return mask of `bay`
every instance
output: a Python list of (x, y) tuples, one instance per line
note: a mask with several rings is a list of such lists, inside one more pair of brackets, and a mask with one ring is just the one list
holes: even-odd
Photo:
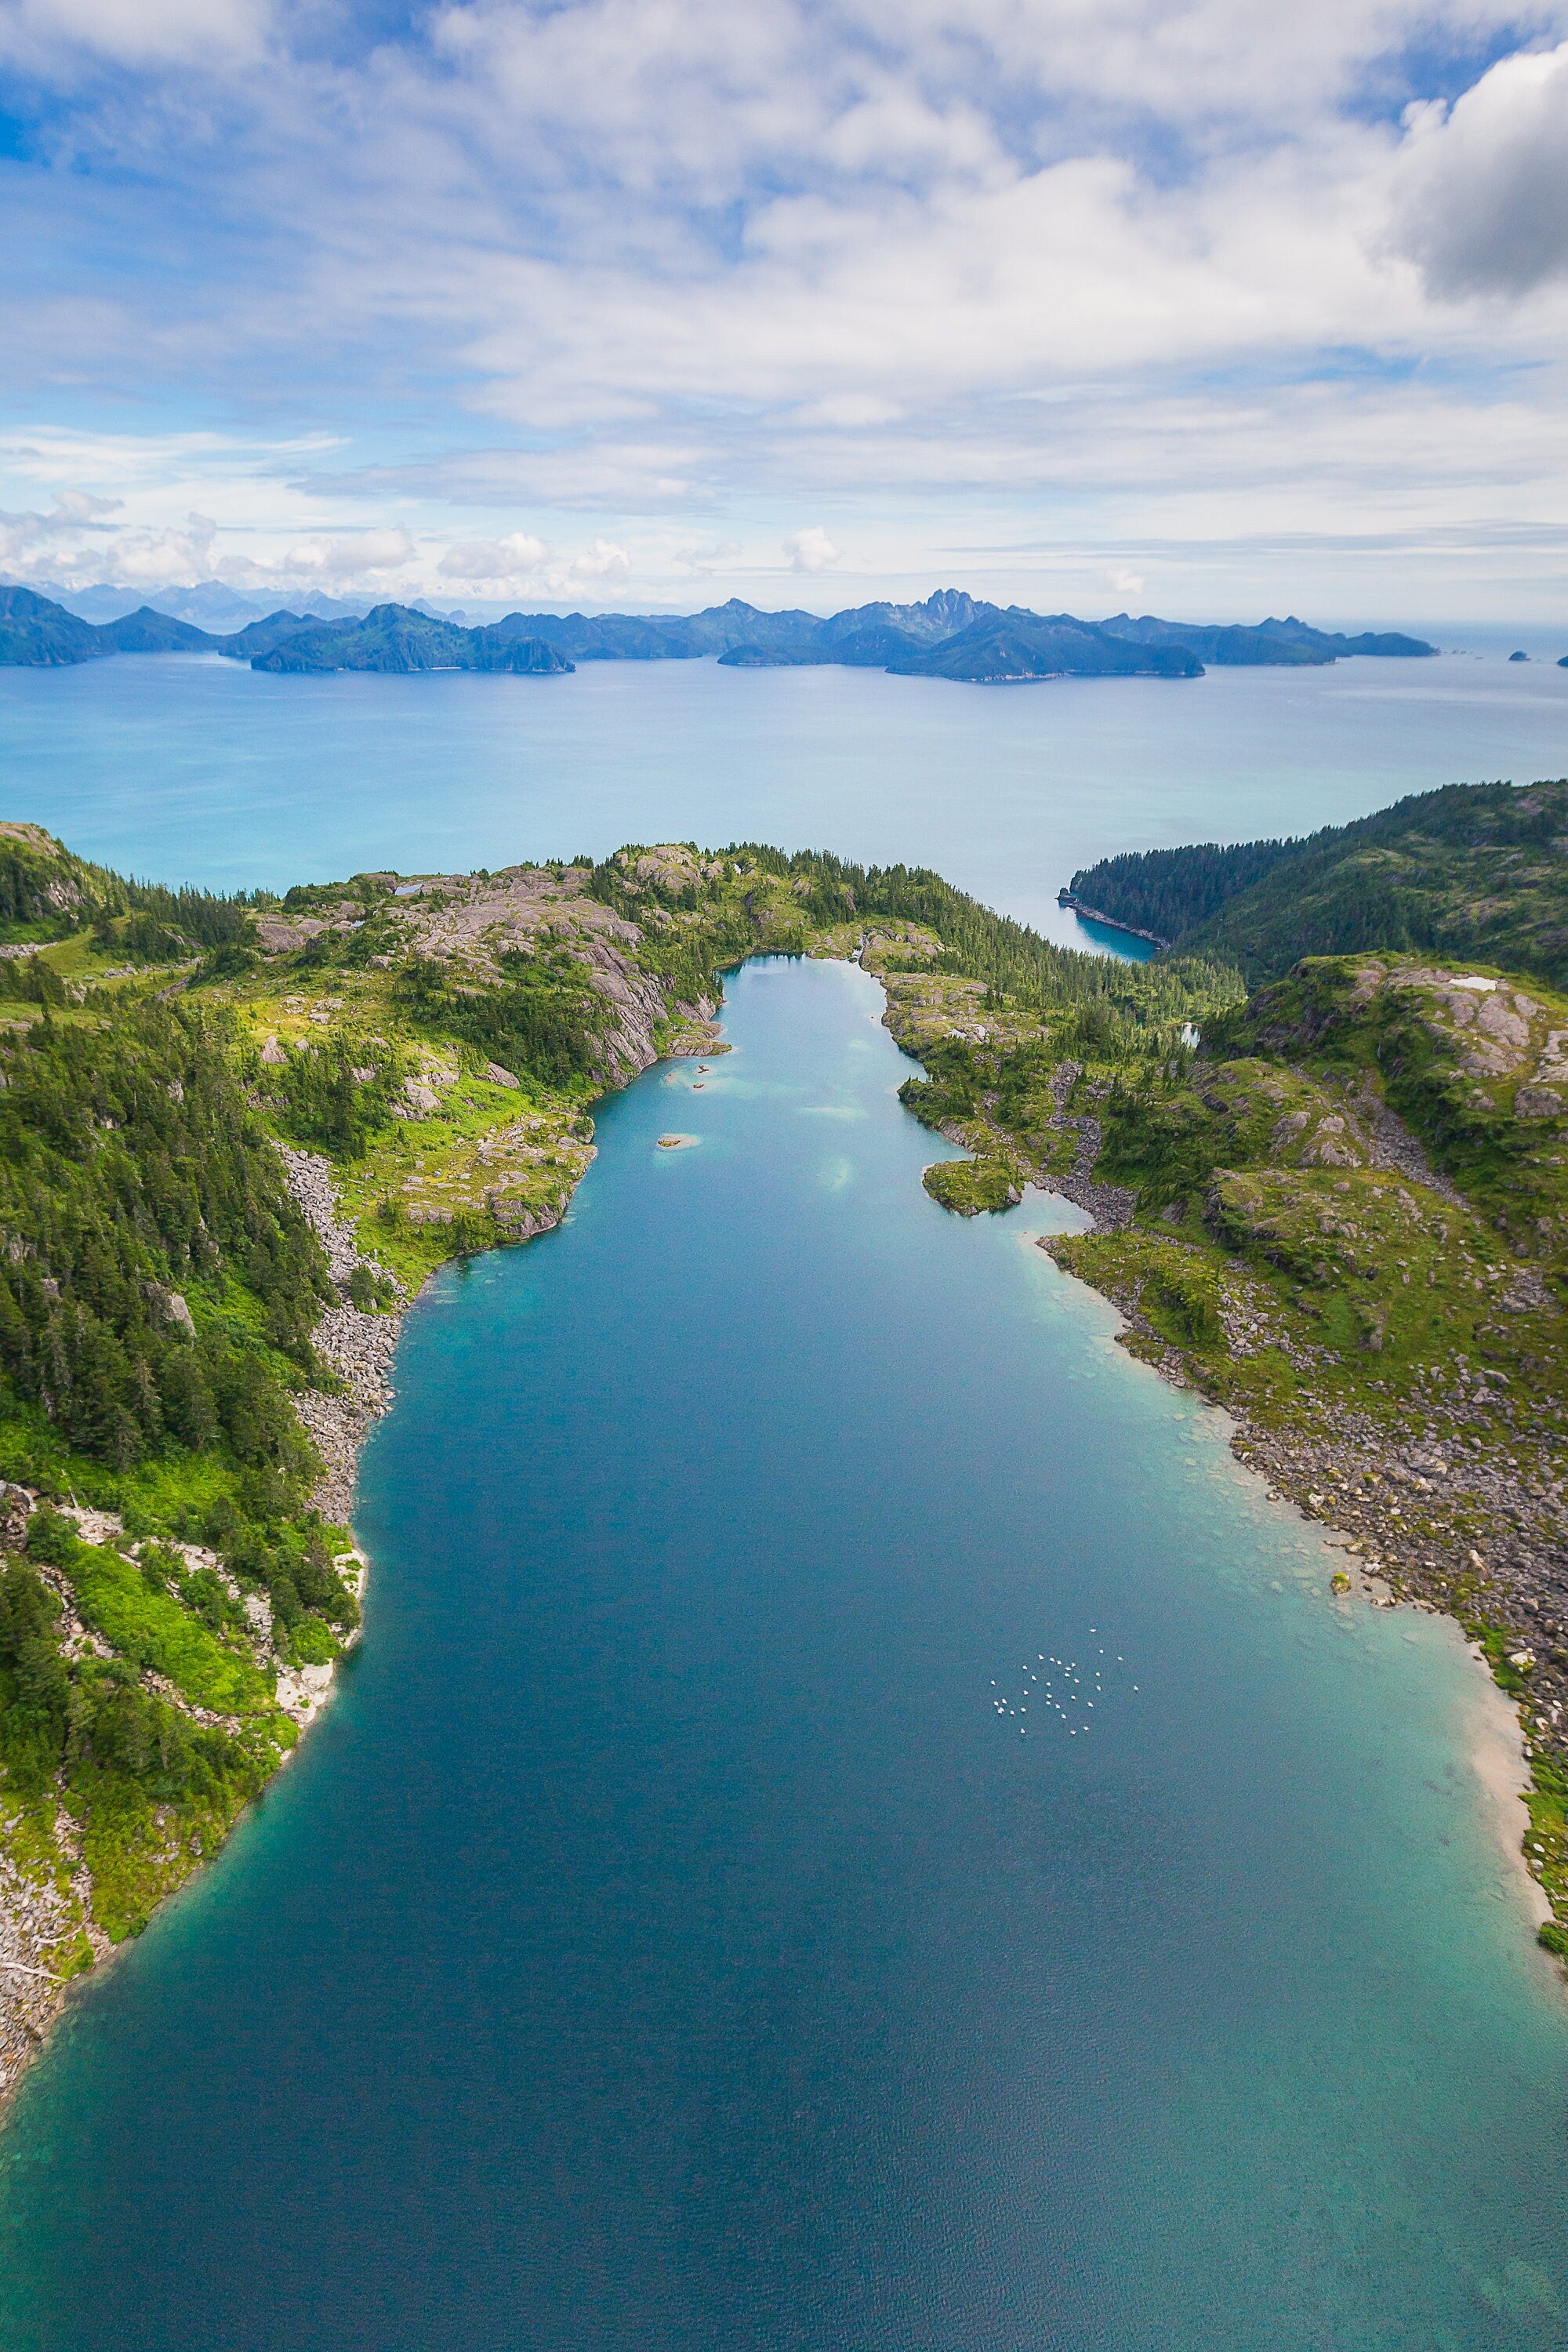
[(829, 848), (866, 862), (924, 862), (982, 898), (1071, 944), (1111, 946), (1055, 904), (1076, 868), (1123, 849), (1307, 831), (1450, 782), (1568, 773), (1568, 674), (1547, 662), (1510, 665), (1497, 648), (1419, 661), (1351, 660), (1318, 670), (1214, 670), (1198, 681), (1079, 680), (1016, 688), (967, 687), (848, 669), (724, 670), (712, 662), (584, 665), (560, 679), (468, 676), (275, 677), (215, 657), (122, 656), (61, 670), (0, 669), (0, 782), (5, 814), (45, 823), (81, 854), (154, 878), (229, 888), (330, 879), (389, 865), (405, 871), (469, 868), (670, 839)]
[(22, 2093), (0, 2171), (0, 2342), (24, 2352), (1501, 2352), (1562, 2344), (1568, 2300), (1563, 2119), (1568, 2013), (1471, 1755), (1497, 1711), (1451, 1626), (1331, 1598), (1333, 1554), (1232, 1463), (1217, 1417), (1117, 1350), (1110, 1311), (1029, 1244), (1060, 1203), (963, 1224), (924, 1198), (918, 1173), (933, 1149), (893, 1096), (907, 1066), (879, 1025), (880, 992), (854, 968), (760, 961), (731, 984), (728, 1056), (699, 1094), (686, 1067), (653, 1071), (603, 1109), (599, 1156), (559, 1233), (442, 1276), (405, 1328), (396, 1407), (369, 1447), (360, 1523), (374, 1560), (365, 1638), (327, 1716), (219, 1859), (87, 1993)]

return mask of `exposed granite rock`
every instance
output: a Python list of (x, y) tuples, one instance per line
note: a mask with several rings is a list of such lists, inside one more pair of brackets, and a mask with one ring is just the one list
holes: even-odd
[[(390, 1373), (404, 1310), (363, 1312), (345, 1298), (324, 1313), (311, 1336), (318, 1353), (344, 1383), (341, 1393), (307, 1391), (295, 1399), (299, 1417), (321, 1454), (324, 1469), (312, 1498), (329, 1519), (346, 1525), (352, 1514), (358, 1452), (370, 1429), (393, 1401)], [(401, 1289), (384, 1267), (363, 1255), (353, 1229), (339, 1217), (330, 1164), (322, 1156), (279, 1145), (290, 1191), (321, 1244), (333, 1280), (343, 1288), (360, 1265)]]
[(1096, 1230), (1109, 1232), (1121, 1229), (1131, 1222), (1136, 1209), (1136, 1195), (1127, 1188), (1097, 1180), (1093, 1173), (1103, 1142), (1101, 1125), (1092, 1114), (1068, 1115), (1067, 1107), (1076, 1084), (1082, 1075), (1081, 1065), (1068, 1061), (1058, 1066), (1049, 1084), (1057, 1108), (1051, 1125), (1059, 1129), (1077, 1131), (1078, 1142), (1072, 1167), (1066, 1174), (1036, 1169), (1033, 1179), (1037, 1188), (1058, 1192), (1091, 1215)]
[[(532, 954), (552, 946), (564, 946), (582, 961), (589, 985), (610, 1007), (611, 1020), (600, 1039), (595, 1074), (606, 1087), (623, 1085), (658, 1057), (655, 1034), (673, 1016), (709, 1020), (712, 1006), (670, 1006), (661, 982), (636, 961), (642, 936), (637, 927), (590, 895), (584, 869), (517, 866), (494, 875), (455, 875), (425, 878), (390, 903), (384, 912), (400, 932), (399, 949), (451, 964), (476, 983), (500, 977), (500, 958), (510, 950)], [(664, 910), (650, 908), (649, 921)]]

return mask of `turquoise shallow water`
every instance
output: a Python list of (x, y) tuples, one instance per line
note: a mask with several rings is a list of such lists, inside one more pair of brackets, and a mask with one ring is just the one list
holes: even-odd
[(375, 1560), (365, 1640), (327, 1717), (219, 1861), (90, 1990), (23, 2093), (0, 2171), (0, 2339), (10, 2352), (1542, 2352), (1568, 2339), (1568, 2011), (1467, 1757), (1483, 1687), (1449, 1627), (1330, 1598), (1331, 1555), (1231, 1463), (1215, 1416), (1118, 1351), (1110, 1312), (1027, 1244), (1055, 1205), (962, 1224), (920, 1192), (931, 1144), (893, 1098), (906, 1066), (879, 1026), (880, 992), (853, 968), (761, 962), (735, 978), (726, 1021), (738, 1050), (694, 1093), (689, 1066), (652, 1072), (604, 1110), (600, 1154), (562, 1232), (442, 1277), (405, 1327), (396, 1409), (370, 1445), (361, 1525)]
[(1417, 661), (1352, 661), (1307, 672), (1218, 670), (1197, 681), (1092, 680), (991, 689), (841, 669), (744, 671), (700, 663), (588, 665), (558, 680), (462, 676), (269, 677), (215, 657), (121, 657), (59, 671), (0, 669), (0, 784), (5, 814), (45, 822), (82, 853), (133, 872), (230, 888), (340, 877), (363, 868), (467, 868), (668, 839), (826, 847), (866, 861), (917, 861), (1057, 937), (1088, 942), (1055, 895), (1077, 867), (1124, 848), (1310, 830), (1451, 781), (1568, 773), (1568, 673), (1545, 663), (1513, 667), (1498, 654)]

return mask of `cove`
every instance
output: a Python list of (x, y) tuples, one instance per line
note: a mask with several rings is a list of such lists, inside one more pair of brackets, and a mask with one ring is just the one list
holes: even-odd
[(1119, 1352), (1111, 1311), (1029, 1246), (1058, 1204), (960, 1223), (920, 1190), (932, 1144), (894, 1098), (908, 1066), (879, 1025), (880, 991), (853, 967), (759, 961), (731, 981), (724, 1060), (656, 1069), (602, 1109), (599, 1156), (559, 1232), (442, 1276), (405, 1327), (396, 1407), (370, 1444), (358, 1524), (374, 1562), (365, 1638), (326, 1717), (221, 1857), (85, 1995), (24, 2090), (0, 2149), (0, 2343), (20, 2352), (885, 2352), (1419, 2350), (1557, 2347), (1568, 2324), (1563, 2116), (1568, 2010), (1555, 1969), (1532, 1947), (1513, 1864), (1468, 1758), (1488, 1693), (1449, 1626), (1331, 1599), (1332, 1553), (1232, 1464), (1216, 1417)]

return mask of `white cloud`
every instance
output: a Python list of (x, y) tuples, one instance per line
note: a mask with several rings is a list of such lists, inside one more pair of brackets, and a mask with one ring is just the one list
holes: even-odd
[(741, 542), (732, 540), (705, 543), (690, 543), (679, 546), (673, 551), (670, 561), (678, 572), (696, 577), (710, 577), (720, 567), (733, 564), (742, 552)]
[(283, 567), (287, 572), (302, 578), (347, 585), (405, 568), (416, 553), (415, 541), (401, 527), (301, 541), (288, 550)]
[(442, 576), (476, 583), (523, 578), (532, 575), (548, 558), (550, 551), (545, 541), (519, 530), (498, 539), (460, 541), (447, 549), (437, 568)]
[(793, 532), (784, 542), (784, 551), (789, 559), (792, 571), (812, 576), (822, 573), (840, 562), (840, 551), (822, 527), (811, 527)]
[(73, 538), (118, 508), (120, 501), (97, 498), (84, 492), (69, 489), (58, 493), (51, 511), (26, 509), (12, 511), (0, 509), (0, 565), (13, 571), (37, 572), (63, 541)]
[(213, 519), (192, 511), (183, 530), (123, 531), (117, 533), (105, 549), (108, 563), (99, 575), (116, 583), (149, 589), (186, 583), (210, 576), (217, 527)]
[(506, 599), (517, 596), (600, 597), (631, 577), (634, 559), (625, 547), (600, 538), (573, 555), (558, 556), (549, 544), (532, 534), (517, 531), (494, 539), (458, 541), (446, 550), (435, 566), (438, 579), (467, 582), (487, 596)]
[(229, 63), (256, 54), (262, 43), (270, 10), (264, 0), (10, 0), (0, 7), (0, 55), (36, 70), (57, 72), (80, 55), (135, 67), (208, 61)]
[(1568, 273), (1568, 41), (1554, 49), (1512, 56), (1496, 65), (1449, 109), (1435, 103), (1412, 109), (1395, 194), (1396, 239), (1420, 265), (1429, 287), (1440, 297), (1457, 299), (1474, 294), (1520, 296)]
[(631, 557), (624, 547), (598, 538), (587, 551), (574, 560), (574, 569), (577, 575), (585, 580), (625, 579), (631, 572)]
[(66, 492), (51, 515), (0, 513), (0, 567), (18, 579), (84, 585), (104, 583), (153, 592), (160, 587), (189, 584), (210, 574), (216, 526), (211, 518), (192, 512), (184, 529), (118, 529), (106, 526), (98, 518), (118, 509), (121, 502)]
[(895, 402), (875, 394), (844, 393), (805, 404), (791, 412), (786, 421), (800, 426), (824, 426), (833, 429), (851, 430), (897, 422), (902, 413)]

